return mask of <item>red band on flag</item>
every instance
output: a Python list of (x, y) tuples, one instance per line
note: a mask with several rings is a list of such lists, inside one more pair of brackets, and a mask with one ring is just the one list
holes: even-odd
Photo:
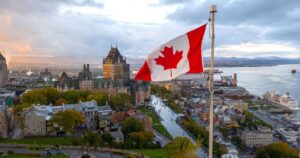
[(151, 81), (151, 75), (149, 67), (146, 61), (145, 61), (141, 69), (139, 70), (134, 79), (137, 80)]
[(206, 26), (206, 24), (198, 28), (187, 33), (188, 39), (189, 39), (189, 43), (190, 49), (189, 47), (188, 57), (190, 69), (188, 73), (199, 73), (203, 72), (204, 67), (203, 69), (202, 51), (202, 45), (203, 37), (205, 32)]

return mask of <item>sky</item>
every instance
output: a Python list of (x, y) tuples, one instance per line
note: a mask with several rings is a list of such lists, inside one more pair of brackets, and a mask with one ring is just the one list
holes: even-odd
[[(86, 63), (93, 62), (101, 64), (102, 58), (106, 56), (111, 46), (117, 46), (125, 57), (143, 59), (152, 50), (171, 39), (197, 27), (207, 22), (209, 17), (209, 7), (212, 3), (217, 5), (217, 10), (215, 23), (216, 45), (215, 55), (219, 57), (245, 57), (249, 58), (260, 57), (268, 57), (272, 56), (290, 58), (300, 58), (300, 0), (295, 0), (0, 0), (0, 52), (5, 55), (9, 63), (14, 62), (37, 60), (41, 62), (48, 60), (63, 62), (81, 61)], [(204, 56), (209, 56), (210, 40), (207, 29), (203, 47)]]

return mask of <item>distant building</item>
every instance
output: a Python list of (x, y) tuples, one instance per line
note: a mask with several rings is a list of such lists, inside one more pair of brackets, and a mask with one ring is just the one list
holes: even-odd
[(4, 88), (5, 87), (5, 83), (6, 83), (8, 79), (8, 75), (9, 71), (8, 71), (5, 57), (1, 54), (1, 51), (0, 54), (0, 88)]
[(52, 73), (47, 69), (49, 68), (45, 68), (45, 70), (40, 72), (40, 77), (39, 75), (40, 79), (41, 79), (45, 82), (49, 83), (47, 84), (52, 84)]
[(93, 77), (92, 73), (89, 68), (89, 64), (85, 65), (85, 63), (81, 72), (80, 72), (78, 77), (79, 85), (79, 89), (82, 90), (92, 90), (93, 88)]
[(54, 87), (61, 91), (65, 91), (70, 90), (79, 89), (78, 79), (76, 78), (72, 78), (67, 75), (64, 71), (54, 84)]
[(111, 47), (111, 48), (108, 55), (103, 61), (103, 77), (106, 79), (118, 80), (122, 82), (122, 84), (127, 85), (129, 81), (130, 73), (130, 68), (129, 64), (127, 64), (126, 60), (120, 53), (117, 47), (115, 48)]
[(272, 130), (266, 127), (260, 126), (254, 131), (243, 131), (242, 135), (242, 139), (248, 148), (249, 147), (256, 147), (260, 145), (268, 145), (272, 143), (273, 143), (273, 135)]
[(126, 63), (126, 59), (122, 56), (117, 48), (112, 47), (107, 56), (103, 61), (103, 78), (98, 78), (94, 77), (91, 71), (90, 72), (89, 64), (83, 66), (82, 70), (79, 74), (77, 79), (71, 78), (64, 72), (62, 74), (57, 80), (53, 86), (59, 90), (66, 91), (72, 89), (88, 90), (93, 91), (103, 92), (107, 92), (109, 95), (114, 96), (119, 93), (123, 93), (128, 94), (134, 97), (134, 104), (139, 105), (144, 103), (150, 96), (150, 92), (151, 88), (150, 84), (145, 82), (141, 81), (130, 80), (129, 75), (130, 77), (130, 66)]
[(135, 104), (138, 105), (144, 105), (145, 101), (146, 100), (150, 97), (151, 93), (151, 87), (149, 83), (141, 81), (134, 81), (133, 85), (132, 83), (131, 85), (133, 89), (131, 93), (135, 95)]

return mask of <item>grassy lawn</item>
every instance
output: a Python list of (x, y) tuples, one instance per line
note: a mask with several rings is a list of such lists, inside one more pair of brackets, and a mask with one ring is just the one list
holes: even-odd
[(134, 150), (148, 156), (151, 158), (168, 158), (168, 157), (167, 153), (165, 149), (142, 149), (138, 150)]
[(157, 115), (154, 111), (143, 106), (139, 106), (141, 107), (136, 108), (140, 111), (152, 118), (153, 124), (153, 128), (155, 129), (162, 134), (168, 138), (172, 139), (172, 137), (165, 127), (161, 124), (159, 116), (157, 116)]
[(0, 139), (0, 143), (3, 144), (22, 144), (39, 145), (53, 145), (57, 144), (64, 145), (71, 145), (72, 141), (73, 138), (69, 137), (52, 137), (46, 138), (42, 137), (44, 138), (32, 138), (14, 139)]
[(161, 124), (153, 124), (153, 128), (155, 129), (162, 134), (168, 138), (172, 139), (172, 137), (165, 127)]

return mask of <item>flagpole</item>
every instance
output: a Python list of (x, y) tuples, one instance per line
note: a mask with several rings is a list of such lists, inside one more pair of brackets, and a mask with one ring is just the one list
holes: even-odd
[(214, 72), (214, 41), (215, 37), (214, 32), (214, 27), (215, 13), (217, 12), (216, 7), (216, 5), (212, 5), (210, 6), (211, 22), (211, 53), (210, 66), (211, 64), (209, 82), (210, 83), (209, 87), (210, 95), (210, 103), (209, 120), (209, 158), (213, 158), (213, 95), (214, 91), (213, 90)]

